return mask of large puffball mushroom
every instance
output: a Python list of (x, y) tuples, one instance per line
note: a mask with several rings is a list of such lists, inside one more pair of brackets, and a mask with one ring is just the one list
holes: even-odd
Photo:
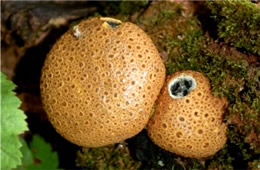
[(133, 24), (128, 22), (123, 23), (118, 20), (110, 18), (92, 18), (81, 22), (65, 33), (54, 45), (47, 57), (42, 70), (41, 85), (41, 93), (43, 105), (50, 121), (57, 131), (65, 138), (71, 142), (78, 145), (88, 147), (98, 147), (122, 141), (135, 135), (141, 131), (148, 122), (150, 113), (156, 99), (165, 80), (165, 68), (157, 50), (152, 41), (140, 28)]
[(193, 71), (180, 71), (168, 76), (165, 84), (159, 96), (154, 114), (148, 124), (148, 133), (153, 142), (164, 149), (185, 157), (198, 158), (204, 158), (215, 154), (219, 150), (221, 149), (226, 142), (226, 131), (227, 127), (225, 123), (223, 123), (222, 116), (227, 105), (227, 100), (223, 98), (214, 97), (211, 93), (209, 81), (203, 74)]

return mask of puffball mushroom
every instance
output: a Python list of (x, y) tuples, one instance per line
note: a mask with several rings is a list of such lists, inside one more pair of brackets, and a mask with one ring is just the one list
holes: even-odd
[(177, 72), (167, 77), (166, 83), (162, 89), (161, 94), (159, 95), (155, 112), (148, 124), (148, 133), (153, 142), (166, 150), (185, 157), (198, 158), (202, 158), (214, 155), (217, 151), (221, 149), (226, 142), (226, 133), (227, 125), (222, 121), (222, 117), (224, 110), (228, 103), (226, 99), (222, 98), (214, 97), (211, 93), (209, 81), (204, 75), (198, 72), (187, 70), (189, 71), (183, 71)]
[(152, 41), (138, 26), (128, 22), (123, 23), (118, 20), (110, 18), (93, 18), (84, 20), (65, 33), (54, 45), (47, 57), (42, 70), (41, 83), (41, 95), (44, 108), (50, 121), (58, 133), (71, 142), (78, 145), (88, 147), (97, 147), (115, 143), (122, 141), (135, 135), (141, 131), (148, 122), (151, 110), (163, 84), (165, 79), (165, 68), (157, 50)]

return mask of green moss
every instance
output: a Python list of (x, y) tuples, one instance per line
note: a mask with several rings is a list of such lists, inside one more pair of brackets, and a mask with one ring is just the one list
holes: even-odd
[(227, 145), (225, 145), (223, 149), (221, 149), (215, 156), (208, 160), (207, 161), (209, 165), (206, 167), (209, 169), (233, 169), (232, 162), (234, 159), (229, 153), (229, 151), (227, 147)]
[(213, 1), (207, 2), (207, 6), (212, 10), (213, 17), (217, 23), (218, 28), (218, 32), (219, 38), (223, 38), (225, 42), (229, 43), (233, 46), (244, 49), (249, 52), (256, 54), (260, 57), (260, 23), (259, 25), (260, 17), (260, 8), (255, 5), (248, 0), (237, 1), (231, 0), (226, 0), (222, 1)]
[(96, 148), (83, 148), (82, 151), (78, 151), (77, 155), (76, 164), (78, 167), (82, 167), (87, 169), (104, 170), (123, 170), (127, 169), (130, 170), (134, 170), (140, 167), (141, 163), (132, 159), (129, 153), (129, 151), (127, 147), (123, 144), (118, 144), (120, 145), (112, 145), (104, 147)]
[(140, 12), (148, 3), (148, 0), (132, 1), (122, 0), (124, 1), (109, 1), (111, 2), (105, 1), (101, 2), (103, 1), (98, 2), (99, 9), (98, 10), (98, 14), (102, 16), (104, 16), (113, 17), (121, 20), (124, 21), (128, 20), (131, 16), (133, 14), (136, 12)]
[(151, 5), (145, 12), (144, 14), (137, 19), (136, 24), (143, 28), (146, 32), (151, 38), (155, 44), (159, 52), (169, 52), (168, 50), (169, 44), (167, 43), (167, 39), (175, 39), (179, 38), (181, 39), (187, 35), (187, 30), (195, 30), (200, 28), (200, 24), (198, 20), (194, 17), (190, 15), (185, 17), (184, 13), (183, 6), (180, 4), (169, 2), (156, 2)]
[[(146, 11), (148, 14), (148, 16), (144, 15), (144, 16), (140, 18), (139, 22), (146, 25), (146, 27), (151, 27), (160, 25), (164, 24), (167, 20), (172, 19), (176, 16), (180, 16), (181, 14), (181, 5), (177, 5), (169, 2), (160, 2), (158, 3), (153, 5), (154, 7), (155, 8), (150, 8), (150, 10)], [(148, 17), (150, 16), (151, 13), (152, 15), (152, 17)]]
[(120, 13), (124, 15), (132, 15), (133, 13), (138, 11), (142, 9), (148, 4), (148, 0), (135, 1), (131, 1), (123, 0), (124, 1), (120, 2), (119, 7), (120, 9)]
[[(208, 50), (209, 40), (208, 38), (204, 37), (201, 30), (197, 30), (193, 31), (188, 31), (186, 37), (183, 39), (169, 39), (167, 43), (168, 43), (168, 49), (170, 57), (166, 65), (167, 69), (167, 73), (170, 74), (179, 70), (187, 69), (196, 70), (204, 73), (210, 78), (214, 85), (218, 85), (223, 82), (228, 74), (232, 74), (232, 77), (241, 78), (245, 76), (247, 72), (247, 64), (243, 61), (238, 61), (232, 60), (224, 56), (222, 56)], [(222, 91), (219, 95), (224, 95)]]

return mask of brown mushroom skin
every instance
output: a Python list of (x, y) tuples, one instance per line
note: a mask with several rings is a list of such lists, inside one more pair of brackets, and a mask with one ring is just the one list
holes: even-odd
[[(209, 81), (204, 75), (198, 72), (187, 70), (189, 71), (183, 71), (177, 72), (167, 77), (167, 79), (157, 101), (157, 105), (153, 116), (149, 121), (147, 129), (149, 135), (153, 142), (164, 149), (185, 157), (196, 158), (204, 158), (215, 154), (219, 150), (221, 149), (226, 142), (226, 132), (227, 126), (222, 120), (222, 116), (228, 103), (226, 99), (222, 98), (214, 97), (211, 93)], [(178, 78), (182, 77), (181, 81), (187, 76), (194, 78), (195, 84), (193, 81), (194, 89), (190, 90), (186, 96), (174, 98), (169, 95), (169, 93), (174, 93), (174, 90), (180, 94), (180, 84), (175, 86), (171, 91), (169, 91), (170, 83)]]
[(98, 147), (119, 142), (131, 137), (140, 132), (148, 122), (150, 113), (161, 88), (165, 80), (165, 68), (157, 50), (152, 41), (138, 26), (128, 22), (122, 23), (121, 21), (110, 18), (92, 18), (83, 21), (69, 30), (56, 42), (46, 58), (42, 71), (41, 82), (40, 86), (43, 105), (50, 121), (58, 133), (71, 142), (78, 145), (88, 147)]

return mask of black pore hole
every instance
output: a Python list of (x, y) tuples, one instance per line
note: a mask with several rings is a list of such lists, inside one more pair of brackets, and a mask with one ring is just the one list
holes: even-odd
[(178, 95), (176, 94), (178, 93), (181, 91), (180, 87), (180, 83), (178, 82), (172, 85), (170, 91), (171, 89), (171, 93), (174, 95)]
[(173, 84), (170, 88), (171, 94), (175, 96), (182, 97), (187, 96), (190, 91), (193, 84), (191, 83), (193, 83), (192, 80), (182, 79), (180, 79), (180, 80)]
[(111, 21), (106, 21), (107, 25), (108, 24), (113, 28), (114, 28), (120, 25), (120, 23), (118, 23)]

